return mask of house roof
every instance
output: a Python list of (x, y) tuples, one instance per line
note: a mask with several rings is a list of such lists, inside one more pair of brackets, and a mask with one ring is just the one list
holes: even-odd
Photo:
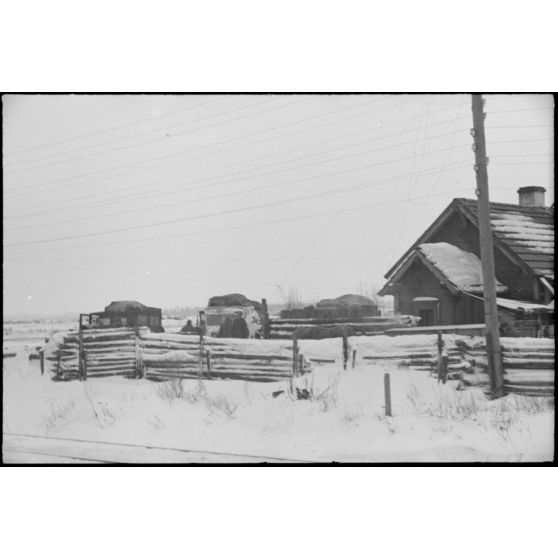
[[(495, 237), (522, 260), (537, 276), (549, 276), (554, 274), (554, 214), (549, 208), (539, 207), (524, 207), (518, 205), (492, 202), (490, 206), (492, 231)], [(478, 223), (478, 204), (475, 200), (463, 199), (456, 199), (461, 207), (472, 215), (476, 223)]]
[[(495, 202), (491, 202), (490, 205), (494, 244), (510, 258), (534, 275), (553, 279), (554, 273), (554, 212), (548, 208), (530, 207)], [(456, 213), (460, 213), (478, 228), (478, 201), (470, 199), (455, 198), (432, 224), (403, 255), (384, 276), (389, 279), (420, 244), (428, 243), (429, 240), (444, 223)]]
[[(464, 292), (483, 294), (482, 269), (481, 262), (475, 254), (463, 250), (451, 244), (444, 242), (438, 243), (425, 243), (420, 245), (404, 259), (396, 270), (390, 277), (388, 284), (381, 290), (380, 295), (392, 283), (396, 282), (417, 259), (455, 295)], [(502, 293), (508, 289), (496, 279), (496, 293)]]
[[(451, 244), (444, 242), (439, 243), (427, 243), (419, 245), (418, 249), (431, 264), (450, 282), (460, 291), (483, 293), (482, 268), (481, 262), (475, 254), (465, 251)], [(496, 280), (496, 292), (503, 292), (507, 289), (503, 284)]]

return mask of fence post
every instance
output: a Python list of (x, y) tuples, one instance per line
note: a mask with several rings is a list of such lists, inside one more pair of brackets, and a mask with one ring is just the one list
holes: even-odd
[(79, 344), (78, 355), (78, 377), (80, 381), (83, 379), (83, 332), (80, 326), (78, 337)]
[(82, 363), (83, 379), (84, 381), (87, 380), (87, 354), (85, 350), (83, 352), (83, 365)]
[(57, 359), (57, 376), (61, 375), (60, 374), (60, 355), (58, 352)]
[(346, 327), (343, 327), (342, 349), (343, 353), (343, 367), (345, 371), (347, 369), (347, 365), (349, 358), (349, 348), (347, 332)]
[(134, 329), (134, 347), (135, 367), (135, 371), (134, 378), (141, 378), (141, 367), (140, 358), (139, 337), (138, 326), (136, 325)]
[(207, 370), (207, 374), (208, 378), (211, 378), (212, 376), (211, 363), (211, 353), (209, 349), (207, 351), (206, 349), (206, 354)]
[(442, 369), (442, 357), (443, 345), (444, 345), (441, 331), (438, 331), (437, 336), (437, 367), (438, 381), (439, 383), (441, 379)]
[(270, 339), (270, 326), (269, 311), (267, 301), (264, 297), (261, 302), (262, 306), (263, 314), (263, 339)]
[(44, 375), (44, 350), (42, 349), (39, 350), (40, 361), (40, 365), (41, 375)]
[(444, 385), (447, 381), (448, 367), (448, 358), (447, 351), (444, 349), (442, 353), (441, 364), (440, 375), (441, 373), (441, 380)]
[[(203, 327), (200, 327), (199, 348), (199, 372), (198, 374), (200, 378), (203, 377), (203, 372), (204, 350), (204, 338)], [(201, 311), (200, 314), (201, 316)]]
[(298, 342), (296, 330), (293, 333), (293, 337), (292, 339), (293, 343), (292, 350), (293, 354), (292, 367), (292, 372), (290, 382), (290, 390), (291, 394), (294, 393), (294, 378), (297, 374), (298, 364)]
[(390, 374), (385, 372), (384, 377), (384, 381), (385, 403), (385, 415), (392, 417), (391, 401), (390, 380)]
[(355, 349), (353, 349), (352, 354), (352, 368), (355, 368), (356, 364), (356, 356), (357, 350)]

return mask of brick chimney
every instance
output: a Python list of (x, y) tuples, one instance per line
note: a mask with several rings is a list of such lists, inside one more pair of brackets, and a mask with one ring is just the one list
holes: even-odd
[(519, 205), (523, 207), (538, 207), (545, 208), (545, 188), (541, 186), (526, 186), (518, 189), (519, 199)]

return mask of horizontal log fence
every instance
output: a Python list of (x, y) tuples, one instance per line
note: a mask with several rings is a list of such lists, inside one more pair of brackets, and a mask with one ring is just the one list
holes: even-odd
[[(529, 338), (526, 344), (526, 338), (502, 338), (501, 343), (504, 372), (504, 386), (506, 393), (514, 393), (535, 396), (554, 396), (555, 376), (555, 356), (554, 339)], [(488, 362), (484, 340), (475, 341), (464, 339), (457, 339), (456, 345), (460, 351), (464, 360), (470, 365), (463, 370), (461, 378), (464, 386), (479, 387), (488, 391), (489, 385)]]
[[(431, 372), (441, 381), (460, 380), (463, 387), (488, 388), (489, 382), (486, 350), (483, 338), (452, 335), (429, 335), (422, 339), (411, 336), (401, 336), (388, 343), (380, 337), (350, 339), (345, 332), (334, 355), (330, 344), (324, 354), (319, 340), (304, 340), (295, 335), (289, 340), (257, 340), (202, 338), (178, 334), (153, 333), (147, 328), (117, 328), (113, 329), (83, 330), (59, 336), (56, 343), (43, 353), (45, 370), (53, 372), (56, 379), (70, 380), (109, 376), (119, 376), (160, 380), (177, 378), (236, 379), (267, 382), (290, 379), (308, 372), (313, 364), (337, 364), (345, 369), (354, 367), (359, 363), (378, 363), (385, 362)], [(501, 338), (505, 374), (504, 381), (506, 392), (530, 395), (554, 395), (555, 355), (553, 339)]]
[[(489, 384), (488, 365), (485, 342), (482, 337), (446, 336), (439, 335), (437, 339), (430, 335), (431, 341), (423, 342), (419, 345), (410, 338), (407, 345), (401, 336), (397, 347), (380, 344), (376, 349), (373, 343), (358, 346), (359, 359), (366, 362), (386, 362), (419, 370), (429, 371), (444, 383), (448, 380), (460, 380), (464, 387), (478, 387), (488, 392)], [(554, 396), (555, 374), (554, 339), (528, 338), (502, 338), (501, 343), (504, 368), (504, 384), (506, 392), (534, 396)]]
[(295, 352), (292, 342), (279, 343), (272, 341), (203, 338), (177, 334), (153, 333), (147, 328), (86, 329), (64, 335), (45, 358), (57, 380), (87, 379), (92, 377), (119, 376), (157, 380), (177, 378), (236, 379), (267, 382), (290, 378), (310, 371), (310, 363), (297, 348)]

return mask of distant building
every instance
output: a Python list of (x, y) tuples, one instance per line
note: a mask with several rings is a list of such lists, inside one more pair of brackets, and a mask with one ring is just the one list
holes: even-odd
[[(458, 198), (453, 200), (434, 222), (401, 257), (384, 277), (388, 280), (378, 295), (394, 295), (395, 312), (416, 315), (422, 318), (420, 325), (448, 325), (484, 322), (482, 273), (478, 218), (478, 204), (476, 200)], [(554, 273), (554, 211), (544, 205), (544, 188), (537, 186), (519, 188), (519, 204), (490, 203), (491, 222), (493, 233), (497, 299), (501, 325), (507, 334), (530, 335), (548, 332), (553, 323)]]
[(163, 332), (162, 321), (162, 312), (160, 308), (150, 307), (144, 305), (136, 301), (114, 301), (105, 307), (104, 311), (81, 315), (80, 327), (106, 328), (146, 326), (155, 332)]

